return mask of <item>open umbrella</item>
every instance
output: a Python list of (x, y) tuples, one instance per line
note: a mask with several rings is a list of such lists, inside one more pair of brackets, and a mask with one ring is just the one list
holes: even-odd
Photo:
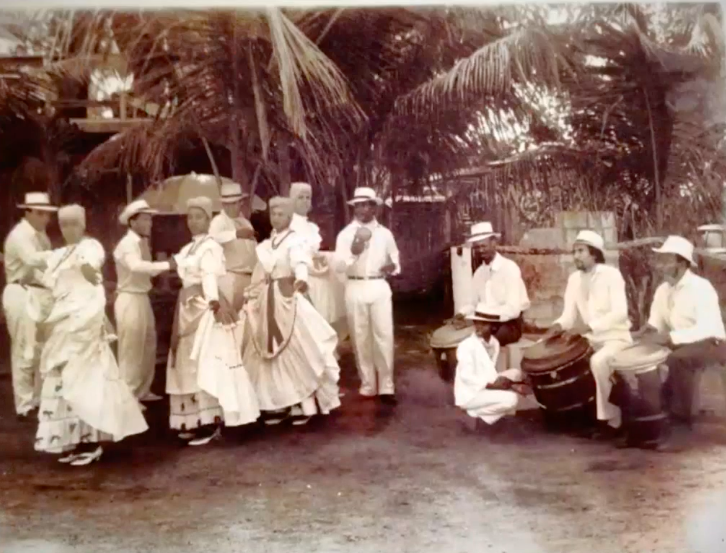
[[(152, 208), (159, 210), (160, 214), (186, 214), (186, 202), (192, 197), (205, 196), (211, 199), (213, 204), (213, 210), (217, 212), (222, 210), (221, 206), (219, 185), (215, 176), (211, 175), (199, 174), (193, 172), (189, 174), (171, 177), (148, 188), (138, 199), (145, 199)], [(265, 201), (255, 195), (252, 201), (252, 211), (265, 211), (267, 206)], [(222, 183), (230, 183), (234, 181), (225, 177), (221, 177)]]

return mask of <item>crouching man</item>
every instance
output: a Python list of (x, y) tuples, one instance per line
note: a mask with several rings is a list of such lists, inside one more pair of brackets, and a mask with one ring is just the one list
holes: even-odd
[(479, 304), (475, 312), (466, 318), (474, 322), (475, 332), (460, 343), (457, 349), (457, 365), (454, 386), (455, 404), (467, 412), (470, 417), (478, 418), (491, 425), (506, 415), (514, 415), (521, 397), (517, 390), (522, 386), (522, 372), (518, 369), (509, 369), (498, 374), (495, 366), (500, 350), (500, 344), (494, 335), (497, 329), (499, 317), (484, 312), (485, 305)]

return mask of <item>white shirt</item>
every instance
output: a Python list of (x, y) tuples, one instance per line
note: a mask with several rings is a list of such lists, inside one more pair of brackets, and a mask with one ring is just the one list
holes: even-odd
[(254, 230), (252, 224), (245, 218), (240, 216), (232, 220), (223, 210), (213, 218), (210, 224), (209, 233), (218, 243), (222, 245), (226, 262), (226, 268), (228, 272), (251, 274), (257, 262), (255, 250), (257, 244), (254, 239), (238, 239), (236, 235), (237, 230), (244, 229)]
[(584, 324), (588, 325), (591, 329), (585, 336), (588, 340), (598, 343), (614, 340), (632, 341), (629, 330), (631, 325), (628, 315), (625, 281), (617, 268), (603, 264), (596, 264), (591, 271), (585, 272), (577, 270), (570, 275), (565, 292), (563, 314), (554, 322), (567, 331), (575, 326), (578, 315)]
[(131, 229), (119, 242), (113, 253), (117, 275), (117, 288), (118, 292), (145, 294), (149, 292), (152, 287), (151, 278), (170, 269), (170, 263), (165, 261), (161, 262), (152, 262), (148, 246), (148, 240), (140, 236)]
[(454, 386), (455, 404), (459, 407), (466, 409), (469, 403), (481, 392), (485, 390), (487, 385), (495, 382), (498, 376), (496, 368), (496, 363), (500, 350), (500, 344), (493, 335), (487, 343), (474, 333), (460, 343), (457, 349), (457, 365)]
[[(364, 224), (357, 220), (353, 221), (340, 232), (336, 240), (335, 257), (336, 272), (346, 273), (348, 277), (367, 278), (383, 276), (380, 269), (390, 261), (396, 266), (393, 276), (401, 272), (399, 251), (391, 231), (379, 223), (375, 219), (369, 223)], [(365, 227), (372, 231), (371, 239), (365, 245), (363, 252), (357, 256), (350, 251), (356, 232), (361, 227)]]
[(709, 338), (717, 338), (726, 339), (726, 333), (721, 314), (718, 295), (712, 284), (706, 279), (687, 270), (675, 286), (664, 281), (655, 291), (648, 324), (662, 332), (669, 331), (672, 344), (689, 344)]
[(304, 238), (310, 250), (311, 254), (316, 254), (320, 250), (322, 239), (318, 225), (314, 223), (307, 218), (296, 213), (294, 213), (289, 228), (295, 231), (296, 233)]
[(177, 263), (177, 272), (182, 281), (183, 287), (188, 287), (201, 284), (206, 301), (214, 301), (219, 299), (217, 279), (225, 274), (225, 260), (222, 246), (208, 235), (202, 234), (193, 237), (192, 241), (181, 249), (180, 253), (174, 256)]
[(503, 322), (515, 319), (525, 310), (530, 307), (530, 302), (520, 269), (514, 261), (496, 253), (490, 264), (482, 264), (474, 273), (472, 280), (472, 294), (465, 305), (461, 308), (460, 313), (466, 315), (474, 314), (477, 304), (483, 303), (486, 307), (487, 312), (499, 316)]
[(18, 282), (32, 275), (35, 269), (42, 269), (51, 254), (51, 244), (46, 232), (37, 232), (27, 220), (23, 219), (13, 228), (6, 238), (4, 246), (4, 265), (7, 284)]
[(272, 280), (294, 276), (298, 281), (307, 281), (312, 260), (305, 238), (289, 228), (279, 233), (273, 229), (270, 237), (257, 246), (257, 254), (260, 267)]

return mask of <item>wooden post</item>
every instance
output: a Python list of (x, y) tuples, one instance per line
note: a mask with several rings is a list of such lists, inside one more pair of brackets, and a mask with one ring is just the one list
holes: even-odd
[(127, 173), (126, 191), (127, 203), (127, 204), (132, 202), (133, 200), (133, 179), (131, 174)]
[(127, 96), (126, 91), (121, 91), (120, 94), (120, 119), (122, 120), (126, 120), (127, 116)]

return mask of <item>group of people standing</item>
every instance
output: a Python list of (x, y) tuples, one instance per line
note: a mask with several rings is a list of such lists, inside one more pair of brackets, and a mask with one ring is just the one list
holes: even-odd
[[(692, 427), (694, 412), (694, 399), (701, 374), (709, 365), (726, 363), (726, 336), (717, 292), (709, 281), (693, 272), (696, 265), (693, 244), (681, 236), (669, 236), (661, 247), (655, 249), (657, 268), (664, 279), (655, 292), (648, 322), (636, 331), (632, 331), (628, 313), (625, 282), (619, 269), (605, 263), (605, 247), (603, 237), (591, 230), (583, 230), (572, 245), (576, 271), (569, 276), (565, 290), (563, 311), (542, 338), (577, 335), (586, 338), (594, 352), (590, 360), (590, 368), (596, 385), (595, 404), (599, 426), (587, 432), (594, 439), (614, 439), (621, 448), (629, 446), (623, 427), (621, 408), (611, 402), (614, 357), (634, 343), (657, 345), (671, 350), (665, 361), (668, 373), (663, 388), (672, 423)], [(481, 250), (483, 262), (473, 276), (473, 298), (451, 324), (463, 319), (472, 320), (475, 330), (459, 344), (457, 351), (458, 364), (454, 389), (456, 404), (472, 416), (492, 424), (506, 415), (513, 414), (521, 397), (522, 372), (518, 370), (497, 371), (495, 365), (502, 346), (517, 341), (521, 335), (520, 316), (529, 306), (526, 289), (517, 263), (496, 252), (498, 237), (489, 223), (479, 223), (473, 226), (468, 243)], [(657, 447), (667, 449), (669, 444), (666, 436)]]
[[(222, 427), (250, 424), (261, 418), (270, 426), (291, 418), (293, 425), (304, 425), (313, 415), (326, 415), (340, 406), (338, 353), (340, 304), (330, 277), (340, 280), (343, 303), (361, 381), (360, 394), (394, 405), (392, 293), (386, 277), (400, 273), (399, 253), (392, 233), (377, 221), (376, 212), (382, 201), (371, 188), (358, 188), (350, 202), (356, 218), (339, 233), (334, 253), (322, 252), (320, 229), (308, 219), (313, 191), (307, 183), (293, 183), (288, 197), (274, 197), (268, 202), (272, 234), (260, 244), (243, 210), (248, 196), (233, 182), (221, 186), (222, 213), (214, 215), (212, 199), (197, 196), (187, 202), (187, 224), (192, 240), (167, 261), (152, 261), (149, 243), (155, 210), (141, 199), (126, 206), (118, 220), (128, 230), (112, 253), (118, 274), (113, 325), (105, 315), (106, 295), (101, 272), (106, 256), (101, 243), (85, 234), (86, 211), (79, 205), (53, 207), (46, 193), (29, 193), (21, 207), (25, 214), (6, 239), (4, 262), (8, 282), (2, 298), (11, 340), (11, 360), (16, 413), (22, 421), (38, 414), (35, 450), (59, 454), (59, 461), (75, 466), (90, 464), (102, 457), (102, 443), (145, 432), (144, 403), (163, 399), (151, 392), (156, 360), (157, 334), (150, 300), (151, 278), (167, 271), (177, 272), (182, 284), (176, 304), (166, 375), (170, 428), (191, 446), (206, 445), (219, 436)], [(55, 212), (66, 246), (53, 250), (45, 230)], [(117, 358), (112, 353), (111, 342), (117, 341)]]

